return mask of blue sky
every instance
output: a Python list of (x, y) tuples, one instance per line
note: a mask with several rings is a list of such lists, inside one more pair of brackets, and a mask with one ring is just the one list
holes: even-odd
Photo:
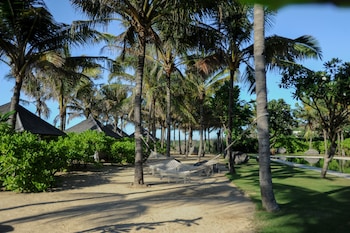
[[(323, 63), (335, 57), (342, 59), (344, 61), (350, 61), (350, 48), (349, 44), (350, 38), (350, 32), (348, 24), (350, 21), (350, 8), (341, 8), (330, 5), (295, 5), (285, 7), (279, 10), (274, 18), (272, 27), (267, 30), (266, 35), (278, 35), (291, 38), (295, 38), (304, 35), (312, 35), (317, 39), (323, 52), (323, 60), (308, 60), (303, 62), (303, 64), (313, 70), (322, 70)], [(46, 3), (57, 22), (61, 22), (70, 23), (74, 20), (81, 19), (80, 14), (73, 9), (69, 3), (69, 0), (46, 0)], [(291, 90), (280, 89), (278, 85), (280, 78), (277, 72), (267, 72), (268, 100), (282, 98), (293, 107), (295, 102), (292, 97)], [(9, 72), (9, 68), (4, 64), (0, 63), (0, 105), (4, 104), (10, 101), (12, 95), (13, 81), (8, 81), (3, 77)], [(83, 49), (75, 50), (76, 55), (98, 55), (101, 47), (90, 47)], [(48, 120), (51, 124), (58, 112), (56, 103), (52, 103), (51, 116)], [(247, 95), (244, 88), (241, 93), (241, 99), (249, 100), (256, 97)], [(35, 111), (34, 106), (24, 106), (32, 111)], [(78, 122), (72, 122), (69, 127)]]

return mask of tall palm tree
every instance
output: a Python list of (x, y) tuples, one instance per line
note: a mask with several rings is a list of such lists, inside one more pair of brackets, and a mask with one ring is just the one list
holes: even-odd
[(46, 101), (50, 99), (50, 94), (47, 89), (44, 80), (46, 79), (39, 74), (36, 74), (35, 77), (24, 80), (23, 86), (23, 90), (27, 97), (35, 99), (33, 101), (29, 101), (21, 100), (23, 102), (27, 103), (31, 102), (35, 104), (36, 109), (36, 113), (39, 117), (48, 118), (50, 115), (50, 110), (46, 103)]
[[(220, 31), (222, 40), (221, 46), (217, 46), (215, 59), (222, 61), (226, 65), (230, 72), (229, 104), (228, 119), (228, 143), (231, 145), (233, 128), (233, 116), (232, 107), (234, 102), (232, 98), (233, 92), (234, 82), (238, 80), (239, 75), (241, 80), (251, 82), (251, 90), (254, 90), (255, 85), (254, 72), (254, 67), (250, 64), (254, 55), (254, 51), (252, 41), (253, 24), (251, 20), (253, 9), (251, 5), (244, 4), (239, 1), (224, 1), (218, 3), (216, 9), (213, 14), (214, 22), (214, 27)], [(275, 35), (265, 38), (266, 44), (266, 62), (269, 68), (283, 68), (300, 60), (307, 58), (312, 58), (319, 57), (321, 52), (315, 39), (309, 36), (302, 36), (295, 39), (291, 39)], [(232, 147), (229, 147), (227, 152), (231, 162), (234, 161), (232, 153)], [(239, 70), (242, 64), (245, 66), (245, 72), (240, 75)], [(265, 16), (264, 21), (269, 20)], [(211, 60), (205, 59), (209, 62)]]
[(317, 117), (317, 113), (314, 109), (303, 102), (302, 103), (303, 105), (301, 106), (297, 103), (297, 108), (295, 112), (295, 116), (302, 122), (300, 122), (301, 126), (304, 126), (305, 133), (304, 134), (304, 138), (309, 141), (309, 149), (312, 149), (312, 144), (313, 138), (317, 135), (317, 131), (316, 131), (319, 127), (319, 123)]
[[(48, 11), (43, 1), (37, 0), (26, 1), (22, 0), (16, 0), (12, 1), (1, 1), (0, 8), (0, 14), (1, 18), (0, 27), (0, 59), (11, 67), (11, 74), (15, 79), (15, 85), (13, 95), (11, 99), (11, 103), (10, 110), (12, 111), (17, 109), (19, 102), (21, 89), (25, 78), (30, 74), (35, 66), (53, 49), (58, 48), (59, 43), (58, 38), (62, 39), (62, 30), (65, 25), (59, 25), (54, 23), (52, 16)], [(10, 117), (10, 123), (13, 129), (16, 122), (16, 113)], [(62, 60), (55, 60), (57, 66), (61, 65)]]
[(77, 87), (81, 87), (81, 84), (88, 83), (93, 79), (99, 79), (101, 73), (102, 65), (97, 62), (104, 61), (108, 59), (104, 57), (74, 56), (72, 56), (69, 49), (68, 45), (64, 45), (58, 52), (60, 53), (60, 57), (64, 58), (64, 62), (61, 67), (52, 69), (48, 69), (45, 71), (46, 75), (51, 79), (46, 80), (50, 89), (52, 98), (58, 100), (59, 110), (59, 115), (55, 118), (55, 122), (60, 121), (60, 130), (65, 130), (67, 121), (67, 114), (68, 106), (74, 97), (76, 93)]
[(279, 207), (275, 199), (272, 184), (272, 177), (270, 167), (270, 157), (269, 134), (268, 120), (267, 103), (266, 77), (265, 64), (265, 39), (264, 32), (265, 28), (264, 21), (264, 7), (255, 3), (254, 8), (254, 53), (255, 69), (256, 89), (257, 111), (257, 124), (259, 147), (259, 176), (262, 204), (267, 211), (277, 211)]
[[(187, 77), (186, 79), (191, 87), (192, 85), (194, 93), (197, 97), (199, 109), (199, 116), (200, 140), (200, 144), (198, 154), (199, 157), (204, 155), (204, 144), (203, 140), (204, 128), (204, 109), (205, 103), (208, 99), (224, 82), (228, 77), (225, 73), (217, 71), (221, 68), (219, 65), (208, 65), (208, 62), (204, 62), (201, 58), (209, 56), (195, 54), (197, 55), (192, 55), (186, 58), (187, 69), (186, 70)], [(215, 61), (215, 59), (210, 59), (211, 61)], [(215, 62), (220, 63), (219, 60)]]
[[(75, 31), (65, 24), (59, 24), (54, 21), (43, 0), (19, 0), (7, 1), (3, 0), (0, 5), (0, 15), (1, 19), (0, 26), (0, 59), (11, 67), (11, 74), (15, 79), (15, 83), (10, 109), (15, 111), (19, 105), (20, 94), (24, 80), (30, 76), (35, 70), (45, 70), (47, 66), (60, 67), (65, 60), (61, 58), (54, 51), (62, 47), (63, 44), (72, 43), (78, 44), (94, 36), (86, 30), (83, 36), (79, 35), (74, 37), (70, 37)], [(16, 113), (10, 117), (10, 123), (13, 128), (16, 122)], [(87, 28), (79, 27), (75, 30), (79, 31)]]
[(137, 47), (137, 51), (138, 63), (136, 71), (136, 83), (134, 105), (135, 133), (135, 166), (134, 185), (143, 185), (144, 183), (143, 169), (142, 138), (142, 117), (141, 113), (142, 91), (143, 76), (145, 60), (146, 48), (147, 42), (152, 41), (155, 43), (159, 43), (159, 38), (154, 26), (161, 22), (164, 17), (168, 15), (170, 9), (175, 9), (175, 4), (171, 1), (156, 0), (154, 1), (141, 0), (143, 1), (123, 0), (92, 1), (80, 0), (72, 0), (72, 3), (83, 11), (91, 18), (101, 22), (110, 22), (114, 17), (116, 15), (127, 21), (127, 30), (120, 36), (126, 48), (131, 45)]
[(128, 86), (121, 83), (108, 83), (110, 84), (103, 85), (100, 89), (101, 96), (100, 103), (101, 110), (102, 115), (101, 117), (105, 122), (113, 125), (115, 131), (119, 130), (118, 129), (118, 122), (123, 129), (122, 124), (123, 119), (126, 114), (124, 106), (129, 104), (130, 100), (128, 94), (129, 90)]

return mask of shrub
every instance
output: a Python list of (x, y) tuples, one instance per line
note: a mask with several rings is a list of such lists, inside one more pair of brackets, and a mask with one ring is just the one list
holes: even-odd
[(63, 147), (67, 148), (67, 156), (69, 164), (78, 164), (82, 163), (86, 164), (87, 163), (94, 162), (93, 156), (96, 151), (102, 153), (106, 154), (110, 154), (110, 147), (115, 140), (116, 139), (106, 136), (104, 133), (91, 130), (80, 133), (69, 133), (66, 137), (62, 138), (59, 142)]
[(287, 153), (293, 153), (302, 152), (306, 150), (307, 150), (308, 147), (306, 142), (294, 136), (288, 136), (290, 135), (285, 136), (283, 135), (279, 137), (278, 137), (275, 142), (274, 144), (274, 148), (285, 148), (287, 151)]
[(27, 132), (22, 133), (6, 134), (1, 134), (2, 142), (0, 145), (0, 165), (1, 171), (0, 182), (5, 189), (20, 192), (36, 192), (45, 191), (54, 184), (55, 179), (54, 174), (65, 166), (66, 157), (62, 157), (54, 143), (52, 144), (40, 139), (38, 136)]
[(128, 138), (123, 138), (116, 141), (111, 145), (111, 150), (110, 148), (111, 154), (111, 158), (112, 162), (124, 164), (126, 163), (129, 164), (134, 163), (135, 157), (135, 144), (134, 139)]

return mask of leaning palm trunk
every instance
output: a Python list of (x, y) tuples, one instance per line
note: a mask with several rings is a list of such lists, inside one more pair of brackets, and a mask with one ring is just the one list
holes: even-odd
[(264, 7), (255, 3), (254, 8), (254, 53), (255, 67), (257, 111), (257, 124), (259, 148), (259, 175), (262, 204), (267, 211), (271, 212), (279, 210), (279, 207), (275, 199), (272, 184), (272, 177), (270, 167), (269, 133), (268, 122), (267, 101), (266, 80), (264, 47)]
[(20, 97), (20, 93), (23, 83), (23, 76), (25, 75), (17, 74), (19, 75), (15, 75), (16, 79), (14, 88), (13, 95), (11, 99), (10, 108), (10, 112), (15, 111), (15, 113), (10, 116), (9, 119), (9, 123), (12, 129), (15, 129), (16, 122), (16, 118), (17, 114), (16, 112), (18, 108)]

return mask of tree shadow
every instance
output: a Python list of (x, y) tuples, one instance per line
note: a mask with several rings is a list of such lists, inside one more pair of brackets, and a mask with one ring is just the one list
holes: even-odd
[(115, 166), (104, 166), (99, 168), (93, 167), (89, 167), (85, 169), (71, 171), (60, 174), (56, 176), (56, 186), (49, 190), (55, 192), (75, 189), (79, 189), (87, 187), (92, 187), (98, 185), (106, 184), (110, 183), (110, 178), (117, 175), (119, 171), (123, 169), (123, 167)]
[[(349, 183), (346, 179), (338, 185), (335, 181), (342, 178), (334, 177), (329, 177), (326, 179), (322, 179), (317, 172), (311, 172), (306, 169), (288, 166), (283, 164), (271, 163), (271, 170), (273, 181), (273, 186), (276, 199), (281, 209), (279, 213), (270, 213), (262, 212), (258, 214), (264, 220), (268, 221), (271, 225), (271, 229), (279, 229), (280, 232), (294, 232), (303, 233), (316, 232), (320, 233), (337, 232), (348, 232), (350, 227), (350, 215), (347, 214), (350, 208), (350, 187), (345, 185)], [(252, 163), (250, 168), (240, 174), (235, 175), (233, 180), (238, 179), (243, 179), (251, 185), (259, 186), (259, 169), (257, 164)], [(261, 203), (260, 194), (252, 198), (258, 205), (261, 209)], [(325, 184), (325, 180), (330, 183), (326, 187), (320, 185)], [(265, 232), (270, 232), (267, 228)], [(292, 181), (287, 179), (293, 179), (293, 183)]]
[(4, 225), (0, 224), (0, 231), (1, 233), (5, 233), (14, 231), (14, 228), (12, 226), (8, 225)]
[(289, 220), (287, 221), (280, 221), (284, 223), (281, 229), (287, 232), (287, 229), (294, 229), (294, 232), (306, 233), (313, 232), (323, 233), (334, 232), (348, 232), (350, 227), (350, 221), (348, 213), (350, 206), (350, 187), (343, 187), (327, 192), (319, 192), (306, 188), (275, 183), (274, 186), (279, 190), (284, 190), (276, 195), (280, 200), (290, 200), (289, 202), (283, 203), (279, 203), (281, 209), (280, 213), (268, 215), (271, 221), (278, 222), (278, 218), (284, 218)]
[[(167, 209), (192, 204), (199, 206), (204, 203), (212, 203), (213, 207), (230, 205), (235, 203), (250, 202), (238, 190), (229, 185), (229, 180), (225, 181), (212, 177), (210, 181), (203, 183), (175, 184), (160, 184), (156, 183), (152, 186), (142, 189), (138, 189), (130, 188), (130, 192), (126, 194), (110, 193), (103, 193), (77, 192), (63, 192), (51, 193), (56, 195), (60, 195), (61, 200), (57, 201), (44, 201), (7, 208), (6, 211), (18, 211), (25, 210), (30, 213), (26, 215), (16, 215), (15, 213), (13, 218), (3, 221), (3, 224), (10, 224), (14, 226), (21, 224), (32, 222), (38, 222), (53, 225), (72, 220), (77, 222), (77, 224), (87, 223), (86, 230), (78, 232), (130, 232), (137, 229), (137, 231), (152, 230), (156, 232), (158, 228), (170, 223), (179, 224), (190, 227), (198, 224), (203, 217), (202, 212), (187, 218), (181, 212), (176, 216), (156, 221), (148, 222), (140, 222), (137, 216), (147, 215), (149, 210), (161, 206)], [(48, 205), (40, 213), (27, 211), (37, 207), (40, 208), (44, 205)], [(78, 174), (76, 179), (70, 179), (74, 183), (82, 178)], [(86, 175), (85, 179), (97, 177)], [(105, 174), (106, 177), (116, 175), (112, 174)]]
[(197, 217), (199, 218), (191, 219), (176, 219), (167, 221), (151, 222), (124, 224), (120, 224), (101, 226), (94, 228), (88, 229), (83, 231), (79, 231), (79, 233), (101, 232), (117, 233), (130, 232), (134, 230), (139, 231), (148, 230), (148, 231), (152, 230), (156, 231), (158, 227), (163, 226), (170, 223), (175, 223), (180, 225), (184, 225), (190, 227), (193, 225), (200, 225), (196, 222), (202, 219), (201, 217)]

